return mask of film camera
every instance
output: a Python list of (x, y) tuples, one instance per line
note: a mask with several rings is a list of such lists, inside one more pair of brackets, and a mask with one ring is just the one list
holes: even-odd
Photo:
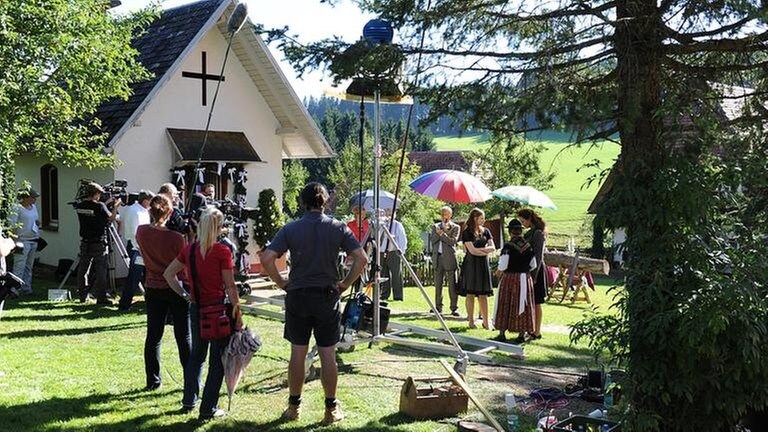
[(105, 202), (109, 201), (111, 199), (120, 199), (124, 204), (129, 204), (129, 194), (126, 188), (128, 184), (126, 180), (116, 180), (103, 186), (104, 191), (101, 195), (100, 201)]
[[(126, 205), (132, 204), (138, 197), (138, 193), (129, 193), (127, 190), (128, 182), (125, 180), (114, 180), (114, 181), (105, 185), (101, 186), (103, 190), (100, 197), (100, 201), (105, 203), (113, 199), (119, 199)], [(71, 202), (73, 205), (89, 196), (89, 185), (93, 183), (99, 184), (91, 179), (79, 179), (77, 195), (75, 201)]]
[(244, 201), (234, 201), (228, 198), (220, 201), (215, 201), (214, 204), (225, 216), (225, 220), (227, 224), (231, 224), (237, 221), (245, 221), (250, 218), (255, 218), (257, 210), (246, 207)]

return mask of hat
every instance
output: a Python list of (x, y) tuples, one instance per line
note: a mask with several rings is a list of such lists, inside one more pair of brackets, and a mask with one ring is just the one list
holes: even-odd
[(104, 193), (104, 190), (102, 186), (97, 183), (93, 182), (86, 184), (85, 191), (85, 195), (86, 197), (91, 196), (98, 192), (99, 193)]
[(23, 199), (29, 197), (31, 197), (36, 198), (40, 196), (38, 192), (35, 190), (31, 188), (25, 188), (19, 190), (18, 197), (19, 199)]
[(521, 222), (517, 219), (513, 217), (508, 224), (508, 230), (513, 231), (522, 231), (523, 227)]

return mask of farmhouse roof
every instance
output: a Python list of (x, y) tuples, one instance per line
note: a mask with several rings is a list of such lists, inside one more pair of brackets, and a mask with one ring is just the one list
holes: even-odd
[[(738, 118), (744, 115), (745, 102), (747, 98), (755, 95), (754, 90), (750, 88), (716, 83), (710, 83), (710, 86), (715, 89), (723, 96), (717, 103), (717, 114), (722, 121), (727, 122)], [(618, 159), (611, 170), (605, 178), (588, 208), (587, 212), (590, 214), (597, 214), (600, 207), (608, 197), (617, 179), (617, 171), (620, 165)], [(692, 127), (694, 121), (689, 114), (685, 114), (676, 119), (665, 119), (665, 122), (671, 124), (672, 120), (677, 121), (681, 129), (671, 140), (669, 144), (673, 149), (681, 146), (682, 142), (681, 138), (689, 135), (695, 133)], [(722, 149), (714, 148), (713, 152), (718, 155)]]
[[(154, 97), (179, 69), (183, 61), (201, 39), (215, 27), (227, 38), (227, 20), (235, 8), (235, 0), (205, 0), (162, 11), (161, 15), (150, 24), (146, 31), (133, 41), (133, 47), (139, 51), (139, 60), (153, 75), (152, 79), (132, 85), (133, 94), (127, 101), (117, 100), (103, 104), (97, 111), (96, 116), (101, 120), (103, 129), (108, 135), (108, 146), (113, 146), (140, 115)], [(233, 37), (232, 52), (239, 60), (280, 124), (275, 133), (282, 137), (282, 152), (284, 158), (312, 158), (333, 156), (333, 151), (290, 85), (266, 46), (249, 22)]]
[(464, 157), (462, 151), (415, 151), (408, 154), (409, 161), (420, 165), (420, 172), (423, 173), (439, 169), (451, 169), (466, 172), (468, 172), (470, 165)]

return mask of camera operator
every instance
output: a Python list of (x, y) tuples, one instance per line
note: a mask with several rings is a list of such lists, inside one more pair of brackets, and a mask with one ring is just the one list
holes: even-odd
[(186, 236), (190, 233), (190, 226), (188, 220), (184, 218), (182, 211), (179, 208), (179, 191), (173, 183), (164, 183), (158, 191), (158, 194), (166, 196), (171, 201), (173, 208), (172, 214), (168, 219), (165, 226), (170, 230), (178, 232)]
[(136, 201), (125, 209), (121, 214), (121, 219), (124, 229), (124, 237), (126, 241), (126, 248), (130, 261), (128, 271), (128, 276), (125, 282), (119, 303), (119, 311), (129, 311), (131, 307), (133, 297), (138, 288), (139, 282), (143, 282), (145, 273), (145, 268), (143, 262), (137, 262), (137, 259), (141, 256), (136, 238), (136, 232), (139, 226), (150, 224), (150, 214), (149, 212), (150, 200), (155, 196), (151, 191), (141, 190)]
[[(80, 261), (78, 269), (78, 289), (79, 299), (82, 304), (87, 300), (89, 293), (93, 290), (99, 305), (113, 305), (107, 297), (107, 261), (108, 227), (116, 218), (118, 209), (122, 204), (120, 199), (111, 198), (105, 202), (99, 201), (104, 190), (99, 184), (91, 182), (85, 186), (82, 200), (75, 205), (80, 227), (79, 231), (81, 239), (80, 250)], [(113, 211), (109, 210), (108, 206), (113, 206)]]

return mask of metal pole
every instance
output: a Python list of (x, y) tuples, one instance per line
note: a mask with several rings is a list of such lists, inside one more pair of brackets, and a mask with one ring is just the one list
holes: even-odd
[(381, 259), (381, 222), (379, 218), (380, 204), (380, 163), (381, 153), (380, 130), (380, 90), (377, 84), (374, 94), (374, 171), (373, 175), (374, 179), (373, 185), (374, 191), (374, 232), (376, 236), (374, 245), (376, 253), (375, 262), (376, 271), (374, 275), (373, 306), (373, 336), (374, 338), (381, 334), (380, 323), (380, 297), (381, 289), (380, 285)]

